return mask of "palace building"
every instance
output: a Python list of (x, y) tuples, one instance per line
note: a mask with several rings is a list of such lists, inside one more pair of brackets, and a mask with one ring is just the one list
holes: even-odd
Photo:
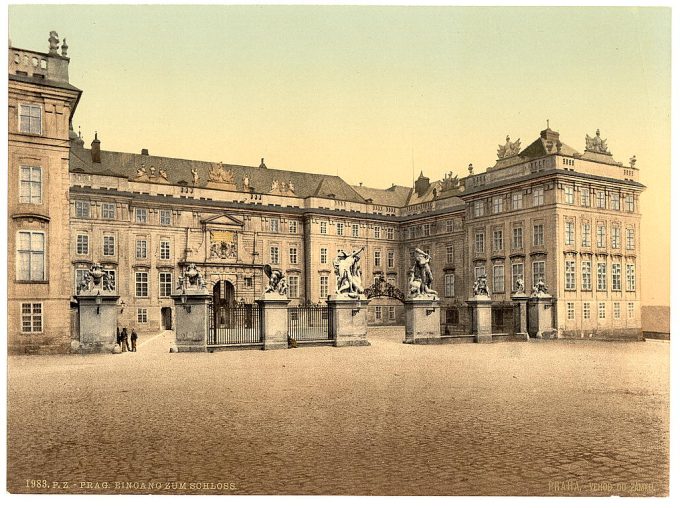
[[(193, 263), (204, 273), (215, 307), (252, 302), (261, 295), (266, 281), (263, 268), (267, 263), (285, 272), (292, 305), (308, 302), (321, 303), (336, 289), (332, 262), (338, 251), (363, 248), (361, 268), (365, 288), (379, 279), (405, 291), (414, 248), (419, 247), (432, 255), (433, 287), (441, 297), (443, 333), (452, 335), (470, 328), (468, 304), (476, 276), (487, 274), (495, 329), (512, 326), (512, 294), (519, 277), (530, 287), (543, 279), (555, 302), (554, 327), (560, 337), (638, 337), (640, 330), (640, 193), (644, 190), (633, 156), (627, 166), (615, 160), (598, 130), (579, 151), (560, 139), (559, 133), (547, 127), (523, 150), (519, 139), (498, 146), (495, 164), (477, 173), (471, 164), (465, 177), (448, 173), (436, 182), (421, 174), (411, 187), (392, 185), (384, 190), (349, 184), (339, 177), (268, 168), (264, 160), (253, 166), (168, 158), (140, 149), (139, 154), (106, 150), (109, 141), (96, 135), (88, 147), (70, 125), (82, 91), (69, 84), (67, 46), (52, 33), (48, 53), (9, 48), (9, 114), (8, 319), (10, 352), (68, 352), (71, 341), (78, 338), (76, 294), (81, 280), (93, 262), (102, 264), (120, 297), (120, 325), (148, 331), (174, 328), (173, 294), (183, 267)], [(381, 297), (370, 299), (369, 325), (403, 325), (403, 305), (397, 298)]]

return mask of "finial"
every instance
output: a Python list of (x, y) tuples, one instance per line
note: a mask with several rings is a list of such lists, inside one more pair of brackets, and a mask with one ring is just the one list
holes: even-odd
[(62, 57), (67, 57), (68, 46), (66, 40), (66, 38), (64, 38), (63, 41), (61, 48), (62, 54), (61, 52)]
[(600, 136), (600, 132), (599, 128), (597, 129), (596, 130), (596, 136)]
[(48, 41), (50, 45), (49, 49), (49, 53), (53, 54), (57, 54), (58, 46), (59, 48), (59, 40), (58, 35), (56, 31), (51, 31), (49, 35), (49, 37)]
[(506, 142), (509, 142), (510, 140), (510, 136), (508, 135), (506, 135)]
[(82, 138), (81, 133), (81, 126), (79, 125), (78, 137), (81, 138)]
[(98, 141), (98, 136), (97, 131), (95, 131), (95, 135), (94, 140), (97, 141)]
[(261, 161), (259, 168), (262, 169), (267, 169), (267, 167), (265, 163), (264, 159), (262, 156)]
[(629, 163), (630, 161), (630, 167), (633, 168), (635, 167), (636, 161), (636, 155), (634, 155), (630, 158)]
[(474, 171), (473, 165), (471, 162), (468, 166), (468, 170), (470, 175), (472, 175)]
[(549, 124), (549, 119), (546, 120), (547, 124), (547, 128), (548, 130), (550, 129)]

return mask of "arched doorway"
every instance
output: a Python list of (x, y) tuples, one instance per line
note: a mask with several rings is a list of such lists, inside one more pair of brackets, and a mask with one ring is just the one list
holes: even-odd
[(215, 282), (213, 289), (213, 307), (215, 323), (215, 328), (230, 328), (232, 319), (232, 310), (235, 304), (235, 292), (233, 284), (225, 280)]

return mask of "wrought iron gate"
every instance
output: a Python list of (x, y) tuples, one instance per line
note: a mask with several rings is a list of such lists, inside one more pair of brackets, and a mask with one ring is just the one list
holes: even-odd
[(330, 340), (329, 333), (332, 326), (329, 326), (330, 318), (327, 305), (306, 304), (288, 308), (288, 332), (290, 339), (300, 342), (317, 342)]
[(208, 306), (208, 329), (207, 346), (247, 344), (262, 344), (260, 322), (260, 310), (257, 304), (245, 304), (221, 305), (215, 306), (212, 302)]

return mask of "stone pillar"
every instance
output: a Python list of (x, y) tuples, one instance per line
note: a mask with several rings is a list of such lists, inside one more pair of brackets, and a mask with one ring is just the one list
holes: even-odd
[(207, 352), (207, 344), (209, 321), (210, 318), (208, 306), (213, 297), (204, 290), (186, 290), (186, 292), (172, 295), (175, 304), (176, 324), (176, 342), (177, 352)]
[(440, 303), (439, 299), (430, 297), (413, 298), (409, 297), (404, 301), (406, 326), (404, 343), (409, 344), (426, 343), (430, 341), (435, 341), (441, 338)]
[(472, 308), (472, 332), (476, 343), (488, 343), (492, 342), (491, 300), (489, 296), (480, 294), (465, 302)]
[(545, 292), (530, 296), (528, 306), (528, 327), (529, 335), (536, 338), (555, 338), (553, 324), (553, 297)]
[(519, 335), (528, 340), (527, 315), (527, 302), (529, 298), (524, 292), (513, 294), (511, 298), (517, 304), (515, 307), (515, 324), (514, 331), (516, 335)]
[(334, 295), (329, 295), (327, 302), (328, 307), (329, 325), (329, 334), (336, 347), (345, 346), (367, 346), (371, 344), (366, 340), (367, 333), (367, 311), (368, 301), (365, 296), (361, 295), (356, 298), (351, 298), (345, 295), (339, 294)]
[(117, 343), (116, 331), (117, 331), (119, 308), (118, 304), (119, 296), (108, 291), (96, 290), (91, 293), (85, 292), (76, 296), (79, 306), (79, 316), (80, 346), (78, 351), (84, 353), (111, 352)]
[(261, 335), (264, 345), (264, 350), (284, 349), (288, 349), (288, 312), (287, 308), (290, 300), (287, 296), (276, 293), (267, 293), (255, 302), (259, 305), (259, 311)]

